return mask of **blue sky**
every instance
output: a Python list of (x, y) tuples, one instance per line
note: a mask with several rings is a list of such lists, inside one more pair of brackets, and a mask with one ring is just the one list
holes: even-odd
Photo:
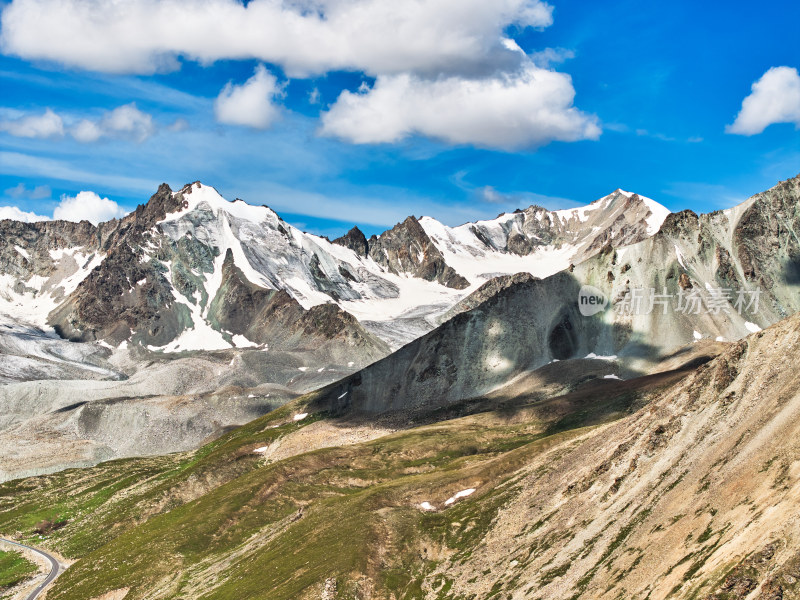
[(309, 231), (336, 236), (356, 223), (369, 234), (381, 231), (410, 214), (428, 214), (452, 226), (534, 203), (554, 209), (586, 204), (620, 187), (653, 198), (671, 209), (703, 212), (731, 206), (800, 172), (800, 45), (795, 41), (800, 2), (690, 2), (646, 3), (629, 1), (527, 0), (421, 0), (387, 3), (376, 0), (306, 0), (290, 3), (251, 0), (246, 7), (232, 0), (129, 0), (128, 4), (83, 0), (15, 0), (3, 3), (0, 66), (0, 205), (47, 217), (100, 219), (124, 212), (145, 201), (163, 180), (175, 188), (199, 178), (228, 197), (271, 206), (289, 221)]

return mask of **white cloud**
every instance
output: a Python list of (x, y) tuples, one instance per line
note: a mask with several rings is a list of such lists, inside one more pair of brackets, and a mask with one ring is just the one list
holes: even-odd
[(279, 106), (274, 103), (274, 99), (282, 95), (282, 86), (278, 85), (276, 77), (269, 72), (262, 64), (256, 67), (255, 74), (242, 85), (238, 86), (229, 82), (221, 92), (216, 100), (214, 107), (217, 120), (221, 123), (246, 126), (259, 129), (264, 129), (270, 126), (279, 115)]
[(44, 113), (40, 115), (28, 115), (15, 119), (0, 122), (0, 131), (5, 131), (16, 137), (35, 138), (43, 138), (60, 137), (64, 135), (64, 126), (62, 118), (50, 109), (46, 109)]
[(82, 119), (75, 125), (70, 130), (71, 135), (79, 142), (88, 143), (94, 142), (103, 137), (103, 132), (97, 122), (87, 119)]
[(530, 63), (512, 75), (499, 74), (487, 79), (470, 79), (459, 77), (427, 79), (407, 74), (377, 77), (373, 87), (357, 93), (344, 91), (328, 112), (322, 115), (322, 134), (338, 137), (356, 143), (389, 143), (416, 134), (438, 139), (449, 143), (508, 149), (539, 146), (555, 140), (570, 141), (599, 138), (601, 131), (596, 118), (582, 112), (573, 106), (575, 91), (568, 75), (539, 68)]
[(796, 127), (800, 128), (800, 76), (796, 68), (782, 66), (771, 68), (757, 81), (752, 86), (752, 93), (743, 100), (742, 107), (734, 123), (725, 128), (728, 133), (747, 135), (759, 134), (769, 125), (777, 123), (794, 123)]
[(64, 195), (54, 211), (53, 218), (59, 220), (76, 221), (87, 220), (95, 224), (124, 216), (127, 212), (115, 202), (107, 198), (102, 198), (94, 192), (88, 191), (82, 191), (73, 197)]
[(25, 222), (45, 221), (50, 220), (48, 217), (35, 214), (36, 213), (23, 211), (15, 206), (0, 206), (0, 220), (6, 219)]
[(552, 24), (552, 7), (539, 0), (362, 0), (252, 0), (246, 5), (238, 0), (140, 0), (127, 2), (99, 0), (13, 0), (2, 11), (2, 51), (28, 59), (43, 59), (96, 71), (146, 74), (180, 67), (178, 56), (207, 63), (223, 59), (255, 59), (281, 66), (290, 77), (340, 70), (364, 71), (373, 75), (409, 72), (432, 74), (439, 73), (482, 74), (519, 65), (520, 55), (502, 44), (503, 31), (511, 25), (542, 28)]
[(94, 121), (87, 119), (83, 119), (70, 129), (70, 133), (76, 140), (87, 143), (94, 142), (105, 137), (123, 139), (131, 139), (141, 143), (154, 134), (156, 128), (151, 115), (140, 111), (133, 102), (108, 112), (99, 119)]
[[(107, 198), (102, 198), (94, 192), (88, 191), (81, 191), (75, 196), (62, 195), (60, 202), (54, 209), (53, 219), (79, 222), (83, 220), (87, 220), (96, 225), (101, 222), (124, 216), (127, 212), (115, 202)], [(48, 217), (25, 211), (16, 206), (0, 206), (0, 220), (9, 219), (26, 222), (44, 221), (52, 220)], [(5, 191), (9, 195), (18, 197), (20, 186)]]
[(40, 138), (62, 137), (67, 133), (79, 142), (88, 143), (97, 141), (103, 138), (126, 139), (142, 142), (155, 133), (156, 129), (152, 116), (139, 110), (133, 102), (106, 112), (99, 118), (94, 120), (86, 118), (78, 120), (69, 117), (65, 118), (49, 109), (40, 115), (24, 115), (17, 118), (0, 121), (0, 131), (5, 131), (17, 137)]

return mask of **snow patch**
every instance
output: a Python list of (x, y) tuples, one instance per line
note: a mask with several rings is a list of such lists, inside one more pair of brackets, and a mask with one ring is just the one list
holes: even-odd
[(640, 197), (651, 213), (646, 219), (648, 227), (647, 232), (651, 236), (658, 232), (666, 218), (671, 212), (671, 211), (654, 200), (640, 196)]
[(445, 505), (449, 505), (453, 504), (457, 500), (469, 496), (477, 490), (474, 488), (471, 488), (457, 492), (454, 496), (450, 498), (445, 501)]
[(604, 360), (608, 361), (612, 361), (617, 359), (617, 355), (598, 355), (594, 353), (590, 353), (585, 356), (586, 359)]
[(677, 245), (674, 246), (677, 259), (679, 263), (682, 268), (687, 269), (682, 253)]
[(308, 413), (298, 413), (300, 414), (295, 414), (293, 418), (294, 421), (299, 421), (305, 419), (308, 415)]
[(419, 507), (426, 511), (430, 511), (435, 510), (435, 507), (425, 500), (424, 502), (420, 503)]
[(238, 348), (242, 348), (257, 347), (257, 344), (248, 339), (243, 335), (237, 334), (232, 336), (232, 340), (234, 344)]
[(754, 333), (761, 331), (762, 331), (762, 328), (756, 324), (748, 321), (746, 322), (745, 323), (745, 327), (749, 332)]
[[(192, 303), (172, 288), (172, 293), (177, 303), (182, 304), (188, 308), (191, 314), (192, 328), (184, 331), (174, 340), (162, 348), (163, 352), (168, 353), (203, 350), (214, 350), (231, 349), (231, 344), (223, 337), (222, 333), (212, 328), (203, 315), (203, 310), (199, 303)], [(172, 281), (172, 264), (168, 263), (168, 280)]]

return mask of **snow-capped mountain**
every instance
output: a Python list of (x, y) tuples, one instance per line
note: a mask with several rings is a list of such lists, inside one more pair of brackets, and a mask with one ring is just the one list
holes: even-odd
[(121, 220), (98, 225), (57, 222), (27, 224), (3, 221), (4, 243), (0, 251), (0, 311), (40, 326), (51, 325), (64, 337), (80, 341), (97, 340), (113, 346), (135, 343), (162, 351), (206, 350), (267, 345), (287, 350), (338, 338), (361, 350), (363, 360), (372, 360), (399, 346), (433, 329), (441, 315), (493, 277), (523, 272), (544, 278), (599, 252), (605, 245), (620, 246), (640, 241), (657, 231), (669, 211), (651, 200), (619, 190), (583, 208), (550, 211), (534, 206), (490, 220), (449, 227), (429, 217), (412, 218), (369, 240), (356, 228), (334, 241), (299, 231), (266, 206), (252, 206), (239, 199), (229, 203), (210, 187), (196, 182), (174, 192), (164, 184), (148, 203)]

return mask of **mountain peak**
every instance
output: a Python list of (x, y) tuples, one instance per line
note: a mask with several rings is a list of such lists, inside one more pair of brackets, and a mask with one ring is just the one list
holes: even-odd
[(345, 235), (335, 239), (331, 242), (334, 244), (349, 248), (362, 257), (366, 257), (368, 253), (368, 242), (363, 232), (356, 226), (353, 226)]
[(161, 222), (166, 222), (178, 219), (187, 211), (195, 210), (200, 204), (206, 203), (215, 215), (222, 211), (239, 219), (253, 222), (274, 221), (281, 219), (271, 208), (263, 205), (259, 206), (249, 204), (240, 198), (230, 201), (223, 197), (216, 188), (203, 184), (199, 180), (186, 185), (173, 195), (178, 200), (177, 207), (169, 212)]

